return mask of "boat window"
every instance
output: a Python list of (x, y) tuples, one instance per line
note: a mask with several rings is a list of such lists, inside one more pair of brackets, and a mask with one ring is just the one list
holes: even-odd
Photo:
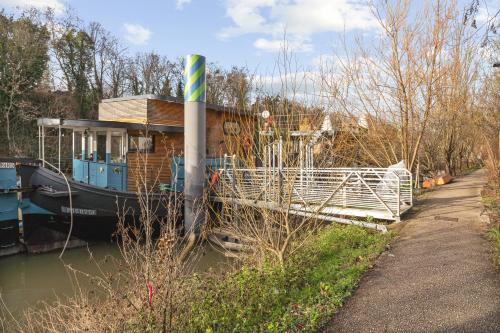
[(105, 162), (106, 160), (106, 141), (107, 135), (106, 137), (106, 132), (98, 132), (97, 135), (97, 145), (96, 149), (97, 155), (97, 161), (100, 162)]
[(147, 136), (135, 135), (130, 135), (129, 138), (129, 151), (132, 152), (148, 152), (150, 153), (154, 152), (154, 136), (152, 135)]
[(82, 157), (82, 132), (75, 131), (74, 134), (74, 149), (73, 153), (74, 159), (81, 159)]
[(124, 162), (123, 157), (122, 149), (123, 145), (123, 137), (120, 133), (120, 135), (114, 135), (114, 133), (111, 137), (111, 162), (114, 163), (120, 163)]

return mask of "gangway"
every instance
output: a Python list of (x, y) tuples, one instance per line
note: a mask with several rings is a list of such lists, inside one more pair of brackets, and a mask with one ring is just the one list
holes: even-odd
[[(278, 211), (286, 211), (291, 214), (347, 224), (354, 224), (383, 231), (387, 231), (386, 225), (373, 223), (373, 219), (399, 222), (402, 215), (413, 206), (412, 191), (412, 175), (407, 169), (394, 167), (384, 168), (314, 168), (310, 169), (298, 168), (263, 167), (257, 168), (240, 168), (233, 164), (219, 170), (219, 177), (213, 193), (212, 199), (228, 205), (244, 205)], [(365, 221), (356, 221), (352, 217), (363, 219)]]
[[(218, 179), (213, 188), (211, 198), (233, 209), (244, 206), (283, 212), (299, 216), (340, 223), (357, 225), (387, 232), (386, 224), (373, 222), (382, 220), (399, 222), (402, 215), (413, 206), (412, 189), (412, 174), (404, 166), (403, 162), (384, 168), (361, 167), (357, 168), (324, 168), (314, 162), (313, 148), (322, 137), (333, 142), (336, 131), (331, 122), (329, 114), (324, 114), (321, 125), (314, 129), (304, 130), (300, 128), (300, 124), (307, 116), (301, 118), (294, 114), (282, 115), (282, 124), (278, 126), (280, 115), (275, 115), (272, 123), (268, 123), (260, 133), (263, 154), (261, 158), (263, 166), (254, 168), (247, 168), (236, 162), (236, 157), (224, 157), (223, 167), (217, 171)], [(269, 112), (263, 112), (263, 117), (269, 120)], [(283, 135), (287, 136), (288, 144), (284, 144)], [(293, 157), (298, 155), (298, 160), (294, 161)]]

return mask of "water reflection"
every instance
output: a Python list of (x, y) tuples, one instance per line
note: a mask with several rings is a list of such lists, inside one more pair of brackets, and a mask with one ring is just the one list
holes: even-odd
[[(73, 296), (73, 284), (74, 280), (64, 265), (65, 263), (76, 269), (94, 276), (100, 274), (99, 269), (96, 262), (101, 263), (100, 267), (105, 271), (111, 268), (110, 261), (103, 262), (106, 256), (120, 257), (119, 249), (115, 244), (107, 243), (92, 244), (89, 248), (82, 248), (67, 250), (64, 255), (64, 262), (58, 259), (59, 251), (36, 255), (22, 254), (8, 257), (0, 258), (0, 290), (3, 299), (7, 306), (14, 314), (18, 314), (28, 307), (34, 307), (41, 301), (53, 301), (58, 296)], [(210, 245), (206, 245), (195, 258), (194, 269), (199, 272), (205, 271), (210, 268), (224, 269), (231, 264), (231, 259), (227, 258), (218, 250)], [(79, 281), (82, 288), (89, 288), (89, 279), (80, 278)]]

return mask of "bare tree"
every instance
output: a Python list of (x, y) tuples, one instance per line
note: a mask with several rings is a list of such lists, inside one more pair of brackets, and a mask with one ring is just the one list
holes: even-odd
[[(476, 107), (477, 116), (475, 118), (477, 127), (479, 131), (478, 135), (481, 155), (488, 170), (490, 179), (493, 183), (498, 185), (500, 182), (500, 108), (500, 74), (498, 68), (490, 68), (485, 75)], [(499, 44), (498, 40), (496, 43)]]
[[(305, 158), (306, 147), (311, 147), (315, 144), (313, 135), (302, 137), (296, 133), (312, 133), (320, 127), (325, 115), (322, 108), (311, 108), (306, 106), (301, 98), (298, 87), (303, 85), (304, 75), (288, 75), (294, 72), (294, 57), (285, 44), (277, 62), (278, 74), (276, 79), (280, 93), (270, 95), (265, 93), (258, 95), (251, 111), (258, 117), (243, 127), (237, 137), (229, 137), (224, 140), (232, 157), (226, 161), (224, 172), (229, 176), (221, 175), (221, 179), (212, 189), (215, 195), (222, 199), (222, 210), (213, 212), (214, 224), (219, 230), (240, 240), (248, 253), (244, 258), (254, 261), (258, 266), (270, 261), (283, 266), (314, 232), (319, 225), (314, 213), (307, 216), (302, 216), (294, 211), (293, 197), (297, 189), (297, 181), (301, 175), (301, 164)], [(242, 81), (241, 73), (237, 70), (235, 75), (229, 74), (229, 80), (233, 80), (231, 89), (240, 90), (230, 93), (236, 101), (239, 97), (241, 102), (247, 97), (248, 87)], [(264, 109), (270, 113), (269, 118), (263, 119), (259, 115)]]
[(103, 28), (101, 24), (96, 22), (91, 22), (86, 29), (92, 41), (92, 46), (91, 50), (92, 54), (92, 71), (89, 77), (89, 81), (95, 95), (96, 102), (100, 102), (104, 98), (122, 96), (125, 84), (125, 69), (123, 56), (124, 52), (124, 48), (120, 44), (117, 38), (113, 36)]
[(128, 69), (131, 92), (136, 95), (141, 94), (155, 94), (172, 95), (172, 85), (175, 72), (176, 71), (175, 64), (170, 61), (165, 57), (163, 57), (153, 52), (137, 54), (134, 58), (129, 60)]
[(482, 59), (479, 50), (481, 41), (473, 36), (477, 32), (463, 24), (460, 13), (453, 11), (451, 19), (448, 37), (445, 43), (445, 51), (441, 67), (442, 74), (436, 82), (436, 91), (435, 110), (429, 119), (429, 128), (423, 141), (424, 166), (428, 170), (444, 170), (448, 173), (455, 174), (476, 161), (473, 153), (477, 153), (478, 129), (476, 125), (478, 96), (477, 88), (480, 80), (480, 72)]
[[(351, 117), (359, 118), (364, 117), (367, 123), (370, 144), (353, 134), (373, 163), (384, 165), (403, 159), (410, 170), (415, 168), (424, 136), (427, 130), (430, 118), (435, 109), (439, 81), (443, 73), (442, 68), (443, 56), (445, 52), (445, 43), (448, 38), (454, 7), (439, 1), (420, 9), (417, 15), (410, 16), (411, 1), (398, 0), (380, 3), (373, 11), (381, 27), (379, 44), (374, 47), (365, 47), (358, 41), (356, 53), (347, 50), (347, 57), (340, 58), (341, 74), (347, 87), (331, 86), (331, 96)], [(330, 84), (331, 80), (327, 78), (326, 83)]]
[(105, 98), (114, 98), (123, 96), (126, 91), (127, 87), (127, 80), (126, 82), (127, 72), (126, 60), (125, 58), (120, 50), (115, 49), (111, 51), (109, 59), (109, 78), (108, 89), (105, 93)]

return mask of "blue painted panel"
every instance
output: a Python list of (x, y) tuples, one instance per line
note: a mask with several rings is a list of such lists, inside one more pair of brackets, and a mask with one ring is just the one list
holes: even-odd
[(100, 187), (107, 187), (108, 185), (108, 176), (107, 171), (108, 167), (109, 166), (104, 163), (97, 163), (96, 178), (96, 185)]
[(224, 163), (224, 158), (210, 158), (206, 160), (206, 165), (208, 169), (212, 169), (213, 170), (222, 168)]
[(89, 181), (88, 183), (92, 185), (97, 185), (97, 172), (98, 164), (93, 162), (89, 162)]
[(18, 214), (17, 210), (19, 205), (19, 202), (17, 197), (17, 193), (0, 193), (0, 221), (18, 220)]
[(89, 162), (87, 161), (82, 161), (83, 169), (83, 173), (82, 182), (87, 183), (88, 185), (89, 181)]
[(76, 159), (73, 159), (73, 179), (80, 182), (88, 183), (88, 163), (89, 162)]
[(126, 181), (127, 183), (127, 167), (123, 165), (119, 164), (110, 164), (107, 170), (108, 184), (108, 188), (123, 191), (127, 191)]
[(92, 185), (98, 186), (104, 188), (108, 186), (108, 175), (107, 171), (108, 167), (109, 166), (104, 163), (92, 162), (89, 162), (89, 183)]
[(73, 162), (73, 178), (77, 181), (105, 188), (109, 188), (123, 191), (127, 191), (127, 168), (126, 164), (110, 164), (85, 161), (74, 159)]
[(16, 164), (8, 162), (4, 162), (0, 167), (0, 189), (9, 189), (16, 188), (17, 186), (17, 182), (15, 165)]
[(185, 180), (184, 173), (184, 158), (182, 157), (173, 157), (171, 167), (171, 186), (174, 191), (182, 192), (184, 188), (184, 178)]
[[(184, 157), (173, 157), (171, 167), (171, 185), (172, 189), (179, 192), (184, 190), (184, 186), (185, 176), (184, 161)], [(206, 163), (207, 171), (206, 169), (207, 181), (209, 176), (213, 172), (209, 171), (222, 168), (224, 163), (224, 158), (207, 158)]]
[(72, 162), (72, 174), (73, 180), (77, 181), (81, 181), (83, 177), (83, 167), (80, 160), (77, 159), (73, 159)]
[(122, 179), (122, 189), (123, 191), (127, 191), (128, 189), (128, 168), (125, 164), (122, 168), (123, 172)]

